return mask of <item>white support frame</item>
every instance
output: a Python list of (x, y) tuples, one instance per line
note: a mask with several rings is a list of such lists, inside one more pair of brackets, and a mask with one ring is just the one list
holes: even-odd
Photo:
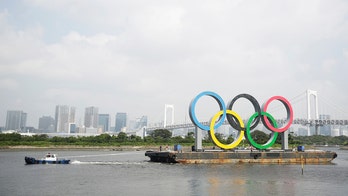
[[(318, 95), (317, 91), (309, 90), (308, 88), (307, 93), (307, 117), (308, 123), (310, 120), (317, 120), (319, 119), (318, 104)], [(313, 119), (311, 117), (311, 96), (314, 96), (315, 106), (315, 118)], [(310, 125), (308, 125), (307, 134), (309, 137), (310, 135)]]
[(174, 105), (165, 104), (164, 117), (164, 129), (167, 125), (167, 109), (171, 109), (171, 121), (170, 125), (174, 125)]

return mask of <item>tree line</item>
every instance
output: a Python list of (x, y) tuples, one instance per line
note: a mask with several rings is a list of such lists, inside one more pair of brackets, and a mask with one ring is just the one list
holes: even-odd
[[(150, 135), (143, 138), (133, 135), (128, 136), (125, 132), (121, 132), (117, 135), (102, 134), (95, 136), (83, 136), (57, 137), (59, 136), (50, 137), (46, 134), (42, 134), (29, 136), (21, 135), (18, 133), (4, 134), (0, 134), (0, 146), (26, 145), (37, 146), (62, 145), (96, 146), (113, 146), (130, 145), (134, 146), (141, 145), (158, 145), (169, 144), (167, 145), (179, 144), (189, 146), (194, 144), (195, 140), (193, 132), (189, 132), (185, 137), (177, 136), (172, 138), (172, 134), (169, 130), (163, 129), (154, 130)], [(348, 145), (348, 136), (337, 136), (335, 137), (319, 135), (307, 136), (296, 136), (289, 134), (288, 139), (289, 145)], [(262, 144), (266, 143), (270, 136), (262, 131), (255, 130), (251, 133), (252, 137), (257, 143)], [(233, 136), (224, 137), (221, 133), (216, 133), (216, 136), (220, 142), (228, 144), (234, 141)], [(204, 146), (212, 146), (213, 144), (209, 136), (204, 137), (202, 142)], [(281, 138), (279, 134), (275, 144), (281, 144)], [(248, 145), (247, 140), (239, 145)]]

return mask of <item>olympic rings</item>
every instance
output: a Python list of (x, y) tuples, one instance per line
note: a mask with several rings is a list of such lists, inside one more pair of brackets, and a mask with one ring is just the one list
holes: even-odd
[[(222, 98), (217, 94), (213, 92), (209, 91), (204, 91), (196, 96), (190, 103), (189, 112), (190, 118), (193, 124), (203, 130), (208, 131), (211, 138), (214, 144), (219, 147), (223, 149), (231, 149), (237, 147), (243, 139), (244, 136), (250, 143), (254, 147), (258, 149), (266, 149), (272, 146), (275, 142), (279, 133), (285, 132), (291, 126), (293, 119), (293, 111), (290, 102), (283, 97), (279, 96), (274, 96), (267, 100), (263, 105), (261, 110), (260, 106), (256, 99), (252, 96), (248, 94), (240, 94), (235, 97), (229, 102), (227, 108)], [(195, 112), (195, 107), (198, 101), (201, 97), (206, 95), (211, 97), (215, 99), (219, 106), (220, 111), (214, 115), (210, 122), (210, 126), (207, 126), (201, 123), (197, 118)], [(235, 141), (230, 144), (223, 144), (216, 138), (215, 133), (215, 129), (219, 128), (225, 121), (226, 117), (228, 122), (234, 129), (238, 130), (239, 133)], [(232, 110), (233, 104), (240, 98), (244, 98), (249, 100), (252, 104), (254, 108), (255, 112), (249, 119), (247, 122), (247, 126), (245, 128), (243, 121), (239, 115)], [(275, 100), (279, 100), (285, 107), (287, 112), (287, 122), (285, 126), (279, 129), (276, 121), (272, 115), (267, 112), (267, 109), (270, 103)], [(252, 138), (250, 132), (260, 123), (260, 118), (264, 125), (268, 130), (272, 131), (271, 138), (264, 144), (259, 144), (255, 142)]]

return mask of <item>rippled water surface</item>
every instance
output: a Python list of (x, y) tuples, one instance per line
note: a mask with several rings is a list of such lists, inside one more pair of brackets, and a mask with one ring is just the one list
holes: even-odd
[(0, 151), (0, 195), (133, 195), (307, 195), (347, 195), (348, 189), (348, 151), (331, 148), (329, 150), (337, 152), (338, 156), (330, 165), (305, 165), (303, 176), (302, 174), (301, 165), (284, 165), (236, 164), (165, 164), (149, 162), (149, 158), (144, 156), (145, 152), (141, 151), (122, 152), (108, 151), (49, 151), (63, 157), (71, 159), (71, 164), (65, 165), (25, 165), (24, 156), (42, 157), (48, 151)]

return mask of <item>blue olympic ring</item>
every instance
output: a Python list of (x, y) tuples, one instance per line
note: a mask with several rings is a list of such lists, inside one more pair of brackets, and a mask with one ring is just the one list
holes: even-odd
[(218, 128), (219, 127), (224, 123), (226, 116), (226, 107), (224, 102), (222, 98), (217, 94), (213, 92), (209, 91), (206, 91), (199, 94), (191, 101), (189, 109), (189, 113), (191, 121), (202, 130), (209, 131), (210, 129), (210, 127), (202, 124), (203, 123), (199, 122), (195, 114), (195, 109), (197, 101), (203, 96), (207, 95), (215, 99), (219, 105), (221, 111), (223, 111), (223, 113), (218, 122), (214, 127), (214, 128)]

